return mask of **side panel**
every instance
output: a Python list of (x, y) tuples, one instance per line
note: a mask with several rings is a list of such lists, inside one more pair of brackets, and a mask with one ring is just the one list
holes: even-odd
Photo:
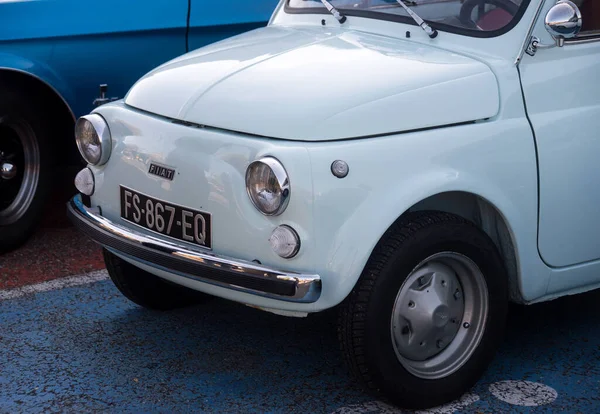
[[(480, 196), (496, 207), (508, 224), (517, 254), (521, 293), (527, 301), (542, 296), (546, 293), (549, 271), (542, 263), (537, 252), (536, 237), (537, 208), (535, 151), (532, 142), (530, 129), (525, 119), (515, 119), (376, 139), (369, 142), (348, 141), (335, 147), (324, 145), (310, 150), (315, 177), (320, 177), (314, 184), (315, 225), (317, 249), (327, 259), (327, 271), (333, 274), (348, 276), (336, 279), (336, 289), (346, 290), (367, 261), (379, 239), (398, 217), (416, 203), (432, 195), (452, 191), (468, 192)], [(349, 176), (341, 180), (334, 177), (329, 171), (329, 167), (336, 158), (348, 162), (350, 170)]]
[[(373, 139), (315, 144), (310, 151), (314, 177), (315, 213), (315, 240), (330, 273), (341, 275), (335, 288), (344, 291), (352, 287), (382, 235), (397, 218), (415, 204), (432, 195), (452, 191), (459, 191), (475, 194), (491, 203), (506, 220), (515, 250), (519, 280), (518, 288), (525, 301), (531, 301), (546, 295), (551, 271), (540, 258), (537, 249), (537, 222), (538, 210), (536, 153), (531, 128), (526, 118), (517, 70), (512, 62), (496, 59), (487, 62), (497, 78), (501, 100), (500, 114), (493, 120), (458, 127), (438, 129)], [(341, 180), (333, 177), (329, 169), (332, 162), (338, 158), (348, 162), (350, 170), (349, 176)]]
[(189, 37), (189, 51), (194, 50), (206, 45), (259, 27), (266, 26), (279, 1), (277, 0), (223, 0), (215, 1), (191, 0), (190, 26)]
[[(68, 89), (63, 97), (68, 102), (76, 117), (93, 110), (92, 102), (98, 95), (98, 85), (106, 82), (109, 86), (108, 95), (122, 97), (138, 78), (160, 64), (185, 52), (185, 34), (187, 10), (187, 0), (132, 0), (125, 2), (117, 0), (49, 0), (0, 2), (0, 47), (3, 52), (48, 68), (54, 81), (66, 86), (51, 85), (56, 89)], [(9, 67), (9, 62), (0, 60), (0, 66)], [(53, 79), (45, 79), (49, 84)]]

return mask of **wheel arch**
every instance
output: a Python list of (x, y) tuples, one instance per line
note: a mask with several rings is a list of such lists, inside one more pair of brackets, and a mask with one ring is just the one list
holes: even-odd
[[(516, 303), (527, 303), (530, 299), (526, 296), (527, 292), (523, 285), (532, 282), (531, 278), (524, 281), (519, 246), (524, 240), (517, 237), (513, 228), (515, 224), (509, 218), (519, 213), (514, 206), (507, 207), (513, 215), (508, 214), (495, 202), (478, 192), (449, 188), (428, 192), (422, 186), (421, 193), (410, 200), (403, 199), (397, 202), (391, 202), (379, 206), (379, 216), (372, 220), (366, 234), (362, 234), (360, 242), (348, 245), (344, 241), (352, 239), (352, 231), (364, 224), (364, 217), (369, 217), (367, 211), (375, 211), (370, 203), (344, 223), (341, 229), (336, 234), (336, 240), (331, 249), (325, 254), (329, 269), (333, 269), (332, 273), (348, 275), (344, 278), (326, 279), (328, 290), (335, 292), (335, 305), (341, 302), (353, 289), (377, 248), (394, 226), (412, 212), (423, 211), (435, 211), (453, 214), (463, 218), (473, 223), (491, 238), (506, 266), (509, 288), (509, 300)], [(538, 284), (545, 290), (548, 282), (541, 280)], [(516, 220), (523, 220), (520, 216)]]
[(68, 101), (65, 97), (65, 95), (71, 95), (60, 91), (58, 86), (54, 86), (60, 81), (53, 82), (42, 76), (23, 69), (7, 66), (3, 66), (0, 62), (0, 77), (4, 77), (9, 76), (21, 79), (22, 83), (36, 86), (36, 87), (45, 89), (53, 95), (60, 103), (63, 108), (69, 115), (75, 123), (76, 117)]
[(497, 207), (489, 200), (474, 193), (463, 191), (448, 191), (435, 194), (415, 203), (397, 219), (401, 219), (411, 212), (427, 210), (439, 211), (453, 214), (461, 217), (473, 223), (481, 230), (489, 236), (496, 246), (506, 266), (508, 277), (510, 300), (519, 303), (524, 303), (521, 287), (521, 278), (518, 253), (515, 246), (514, 235), (507, 219)]
[[(535, 195), (523, 190), (526, 186), (506, 186), (505, 182), (490, 181), (488, 176), (476, 176), (468, 171), (457, 174), (450, 171), (438, 170), (416, 175), (411, 180), (387, 181), (368, 192), (353, 185), (351, 189), (354, 198), (346, 197), (348, 209), (337, 215), (325, 210), (321, 213), (323, 218), (318, 221), (319, 240), (333, 237), (333, 241), (326, 246), (320, 258), (326, 264), (327, 270), (324, 274), (324, 297), (335, 306), (345, 299), (355, 286), (377, 247), (394, 224), (413, 211), (425, 210), (438, 211), (455, 214), (473, 223), (492, 238), (507, 266), (511, 302), (528, 303), (546, 294), (550, 275), (537, 263), (537, 208)], [(328, 205), (335, 206), (343, 196), (330, 194), (331, 201)], [(329, 274), (345, 276), (330, 278)]]
[(0, 82), (6, 83), (24, 91), (29, 96), (35, 97), (38, 103), (48, 109), (47, 115), (52, 123), (55, 134), (54, 139), (58, 142), (59, 154), (65, 155), (60, 161), (65, 162), (77, 159), (77, 153), (72, 137), (74, 124), (76, 120), (76, 116), (69, 101), (73, 100), (70, 93), (64, 84), (48, 70), (38, 69), (41, 67), (32, 63), (32, 67), (39, 70), (32, 71), (16, 66), (9, 66), (0, 59)]

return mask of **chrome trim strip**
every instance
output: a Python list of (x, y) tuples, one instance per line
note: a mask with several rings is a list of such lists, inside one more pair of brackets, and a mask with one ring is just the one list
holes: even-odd
[(526, 36), (521, 47), (519, 54), (513, 64), (518, 65), (522, 58), (527, 48), (530, 43), (534, 28), (536, 23), (540, 16), (545, 4), (545, 1), (540, 1), (538, 8), (530, 24), (530, 26)]
[[(81, 195), (78, 194), (69, 201), (67, 208), (69, 217), (78, 228), (107, 249), (132, 258), (152, 267), (202, 282), (242, 292), (287, 302), (308, 303), (316, 302), (321, 294), (321, 280), (318, 274), (304, 274), (282, 271), (227, 257), (217, 255), (205, 250), (196, 249), (141, 233), (112, 222), (100, 215), (97, 208), (88, 208), (83, 205)], [(291, 294), (274, 293), (268, 290), (266, 286), (280, 290), (294, 290)], [(173, 270), (168, 264), (176, 264), (188, 270), (188, 272)], [(209, 279), (206, 275), (213, 275)]]
[(600, 36), (596, 34), (597, 35), (589, 36), (582, 36), (576, 37), (572, 39), (565, 39), (564, 47), (565, 46), (592, 43), (600, 41)]
[(284, 5), (287, 1), (288, 0), (280, 0), (279, 2), (273, 11), (271, 15), (267, 24), (267, 26), (269, 26), (273, 25), (275, 19), (281, 10), (283, 9)]

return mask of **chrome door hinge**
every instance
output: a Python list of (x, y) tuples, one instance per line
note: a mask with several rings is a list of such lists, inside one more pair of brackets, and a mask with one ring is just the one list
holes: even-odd
[(532, 36), (529, 41), (526, 49), (526, 53), (531, 56), (535, 55), (537, 51), (537, 44), (539, 44), (540, 40), (540, 39), (535, 36)]
[(565, 42), (564, 37), (557, 37), (554, 44), (542, 44), (540, 39), (535, 36), (531, 36), (527, 47), (525, 51), (528, 55), (533, 56), (535, 55), (538, 49), (548, 49), (556, 47), (563, 47)]

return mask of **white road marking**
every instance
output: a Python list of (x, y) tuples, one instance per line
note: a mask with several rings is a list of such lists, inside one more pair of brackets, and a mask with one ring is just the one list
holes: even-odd
[(458, 400), (444, 405), (426, 410), (416, 411), (406, 411), (379, 401), (375, 401), (343, 407), (336, 410), (330, 414), (399, 414), (409, 412), (421, 414), (451, 414), (472, 404), (480, 400), (479, 396), (475, 394), (471, 394), (467, 393)]
[(556, 400), (558, 394), (556, 390), (544, 384), (521, 380), (507, 380), (494, 383), (489, 386), (489, 390), (494, 396), (500, 400), (514, 405), (535, 407), (551, 403)]
[(44, 292), (94, 283), (100, 281), (107, 280), (109, 277), (106, 270), (101, 270), (99, 271), (91, 272), (86, 274), (67, 277), (32, 285), (25, 286), (6, 290), (0, 290), (0, 301), (18, 298), (26, 295)]

